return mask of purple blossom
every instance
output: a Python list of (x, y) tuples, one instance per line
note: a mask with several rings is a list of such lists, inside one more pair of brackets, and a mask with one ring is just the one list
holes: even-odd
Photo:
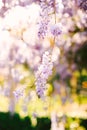
[(24, 96), (24, 88), (20, 88), (16, 89), (14, 92), (13, 90), (14, 97), (18, 100), (20, 98)]
[(77, 0), (77, 3), (80, 8), (86, 11), (87, 11), (87, 0)]
[(51, 29), (51, 32), (53, 36), (57, 36), (61, 34), (62, 32), (62, 25), (60, 24), (54, 24), (56, 25), (52, 25), (50, 31)]
[(51, 54), (50, 56), (49, 52), (45, 52), (43, 55), (42, 60), (42, 62), (38, 69), (37, 73), (36, 74), (36, 84), (35, 82), (36, 87), (36, 91), (39, 97), (44, 97), (45, 91), (47, 89), (46, 85), (48, 77), (52, 74), (53, 62), (52, 64), (51, 58)]
[(40, 22), (39, 25), (38, 37), (44, 39), (44, 37), (45, 37), (47, 33), (49, 20), (48, 19), (47, 20), (45, 16), (44, 19), (41, 20), (41, 24)]
[(49, 21), (48, 11), (48, 7), (45, 1), (46, 0), (41, 0), (40, 4), (41, 10), (40, 15), (39, 28), (38, 33), (38, 37), (44, 39), (44, 38), (47, 34), (48, 27)]

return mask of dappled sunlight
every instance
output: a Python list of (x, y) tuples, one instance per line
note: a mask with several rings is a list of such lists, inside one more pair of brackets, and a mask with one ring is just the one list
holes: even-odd
[[(0, 3), (0, 110), (1, 114), (0, 119), (0, 130), (6, 130), (6, 126), (9, 125), (8, 129), (10, 130), (9, 122), (12, 120), (11, 129), (16, 130), (51, 130), (87, 130), (87, 123), (85, 122), (87, 118), (87, 0), (30, 0), (1, 0)], [(25, 128), (18, 128), (23, 125)], [(5, 120), (7, 124), (3, 125)], [(18, 124), (17, 128), (14, 124)], [(19, 124), (15, 122), (18, 120)], [(24, 125), (27, 123), (26, 128)]]

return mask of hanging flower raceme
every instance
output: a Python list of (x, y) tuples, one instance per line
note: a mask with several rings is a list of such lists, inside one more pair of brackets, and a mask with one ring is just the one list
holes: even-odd
[(15, 99), (17, 100), (24, 96), (25, 86), (20, 86), (23, 88), (18, 88), (15, 90), (13, 92)]
[(40, 3), (41, 12), (40, 13), (40, 20), (38, 24), (39, 25), (38, 36), (39, 38), (44, 39), (47, 34), (49, 21), (48, 10), (48, 5), (46, 4), (46, 0), (41, 0)]
[(39, 97), (43, 98), (45, 95), (45, 90), (47, 89), (46, 85), (48, 77), (52, 74), (53, 62), (52, 64), (51, 55), (48, 53), (50, 52), (46, 52), (43, 54), (42, 61), (42, 62), (38, 69), (38, 70), (35, 76), (36, 76), (36, 80), (35, 84), (36, 86), (36, 91), (38, 95), (38, 97)]
[(77, 3), (79, 7), (85, 11), (87, 11), (87, 0), (77, 0)]

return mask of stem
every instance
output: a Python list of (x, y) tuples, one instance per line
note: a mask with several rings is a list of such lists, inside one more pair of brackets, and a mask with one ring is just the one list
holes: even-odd
[[(54, 0), (54, 17), (55, 23), (53, 24), (56, 24), (56, 0)], [(56, 38), (54, 35), (54, 43), (55, 45)]]
[(56, 0), (54, 0), (54, 13), (55, 25), (56, 23)]
[(77, 0), (75, 0), (75, 14), (77, 12), (78, 4)]

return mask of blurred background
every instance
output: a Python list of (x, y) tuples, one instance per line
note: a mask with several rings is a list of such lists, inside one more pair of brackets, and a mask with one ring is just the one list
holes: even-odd
[[(4, 0), (0, 0), (0, 130), (48, 130), (87, 130), (87, 0), (52, 0)], [(51, 55), (53, 65), (52, 74), (47, 80), (44, 100), (39, 97), (37, 93), (35, 82), (36, 82), (36, 78), (35, 73), (39, 70), (38, 68), (42, 63), (43, 54), (48, 51)]]

